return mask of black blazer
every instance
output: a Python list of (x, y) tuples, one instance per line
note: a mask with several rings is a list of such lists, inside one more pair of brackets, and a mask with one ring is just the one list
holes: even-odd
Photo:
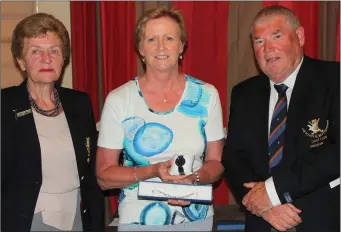
[[(41, 155), (40, 146), (34, 119), (32, 113), (16, 118), (15, 114), (31, 108), (26, 87), (26, 80), (20, 85), (15, 87), (11, 87), (1, 90), (1, 200), (1, 225), (2, 231), (30, 231), (32, 220), (37, 199), (42, 182)], [(81, 191), (81, 212), (84, 231), (104, 231), (104, 196), (96, 181), (95, 170), (97, 134), (91, 103), (88, 95), (82, 92), (60, 87), (57, 87), (61, 102), (67, 119), (75, 151)], [(90, 137), (90, 157), (88, 157), (88, 153), (85, 145), (87, 137)], [(63, 172), (63, 167), (60, 167), (60, 171)]]
[[(263, 74), (249, 79), (235, 86), (232, 91), (230, 116), (226, 144), (224, 149), (223, 162), (227, 181), (239, 200), (243, 198), (248, 191), (242, 184), (252, 181), (264, 181), (272, 175), (275, 187), (282, 204), (287, 203), (285, 194), (289, 193), (295, 206), (302, 210), (301, 215), (303, 222), (295, 228), (298, 232), (313, 231), (340, 231), (340, 216), (339, 207), (340, 203), (339, 186), (331, 189), (328, 183), (340, 176), (340, 64), (336, 62), (331, 62), (315, 60), (305, 56), (297, 77), (290, 101), (286, 125), (284, 148), (282, 162), (270, 171), (268, 164), (269, 160), (268, 151), (268, 126), (270, 86), (268, 77)], [(270, 231), (270, 225), (260, 217), (255, 216), (246, 211), (246, 231)], [(321, 130), (313, 136), (307, 125), (315, 119), (319, 121), (318, 126)]]

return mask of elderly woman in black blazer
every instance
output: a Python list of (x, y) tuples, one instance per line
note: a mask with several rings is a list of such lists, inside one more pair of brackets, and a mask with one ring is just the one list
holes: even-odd
[(50, 14), (40, 13), (29, 16), (21, 21), (14, 30), (12, 38), (12, 53), (25, 77), (24, 81), (18, 86), (6, 88), (1, 91), (1, 199), (1, 225), (2, 231), (104, 231), (104, 199), (95, 177), (95, 155), (97, 134), (90, 100), (87, 94), (77, 91), (60, 87), (56, 83), (59, 79), (63, 68), (70, 56), (70, 41), (68, 33), (64, 25)]

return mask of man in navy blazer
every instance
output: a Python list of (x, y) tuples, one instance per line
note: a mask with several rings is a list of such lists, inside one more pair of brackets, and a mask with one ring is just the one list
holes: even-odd
[[(223, 157), (226, 178), (232, 190), (246, 208), (246, 231), (260, 231), (264, 232), (276, 230), (282, 231), (295, 230), (299, 232), (316, 231), (340, 231), (340, 133), (340, 63), (312, 59), (304, 55), (303, 48), (305, 41), (304, 29), (295, 14), (290, 10), (281, 6), (271, 6), (261, 10), (254, 19), (251, 34), (255, 55), (262, 73), (235, 86), (232, 91), (228, 135)], [(279, 87), (285, 87), (281, 96)], [(275, 126), (276, 120), (282, 120)], [(276, 151), (271, 151), (276, 144)]]

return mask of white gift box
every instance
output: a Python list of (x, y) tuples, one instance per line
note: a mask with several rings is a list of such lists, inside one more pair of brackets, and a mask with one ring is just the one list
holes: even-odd
[(212, 185), (193, 185), (185, 184), (171, 183), (151, 181), (140, 181), (138, 189), (138, 198), (141, 199), (167, 200), (169, 199), (188, 200), (192, 202), (203, 203), (211, 203), (213, 198), (212, 189)]

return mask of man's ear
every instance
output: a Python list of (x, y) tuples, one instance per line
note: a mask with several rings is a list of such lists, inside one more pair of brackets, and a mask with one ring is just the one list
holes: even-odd
[(305, 39), (304, 28), (301, 26), (297, 28), (296, 31), (295, 31), (299, 41), (300, 46), (303, 47), (305, 43)]

